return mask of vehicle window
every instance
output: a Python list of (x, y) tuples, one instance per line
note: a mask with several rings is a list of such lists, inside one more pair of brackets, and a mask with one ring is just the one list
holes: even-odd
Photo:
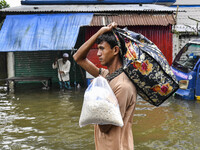
[(179, 53), (175, 59), (174, 63), (173, 61), (173, 66), (185, 72), (188, 72), (192, 70), (199, 59), (200, 57), (200, 45), (196, 44), (187, 44)]

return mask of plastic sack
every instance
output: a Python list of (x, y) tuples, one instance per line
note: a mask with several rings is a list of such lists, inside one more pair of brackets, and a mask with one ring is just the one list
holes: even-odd
[(108, 83), (106, 79), (100, 76), (96, 78), (95, 78), (85, 91), (83, 104), (81, 113), (79, 121), (79, 126), (82, 127), (89, 124), (99, 124), (101, 125), (110, 124), (122, 127), (123, 126), (123, 122), (119, 107), (118, 101), (116, 97)]
[(126, 50), (125, 54), (123, 56), (123, 69), (126, 74), (130, 79), (136, 86), (139, 94), (142, 98), (154, 106), (158, 106), (164, 102), (168, 98), (179, 88), (177, 80), (172, 71), (172, 70), (165, 57), (155, 44), (141, 34), (136, 33), (127, 29), (128, 28), (122, 29), (117, 28), (115, 32), (122, 37), (125, 44)]

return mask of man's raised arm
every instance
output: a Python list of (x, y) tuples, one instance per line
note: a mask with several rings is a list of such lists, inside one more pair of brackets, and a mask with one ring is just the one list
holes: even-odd
[(112, 23), (105, 27), (103, 27), (99, 30), (87, 41), (81, 46), (73, 56), (74, 60), (84, 69), (89, 73), (95, 77), (97, 77), (99, 74), (99, 68), (95, 66), (92, 62), (87, 59), (87, 55), (98, 37), (102, 34), (104, 33), (112, 30), (112, 28), (116, 27), (117, 24), (113, 22), (114, 23)]

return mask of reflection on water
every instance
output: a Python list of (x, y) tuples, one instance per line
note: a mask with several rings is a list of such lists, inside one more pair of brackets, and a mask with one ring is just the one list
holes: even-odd
[(159, 107), (153, 107), (145, 103), (141, 100), (138, 101), (137, 109), (134, 120), (133, 130), (135, 138), (135, 145), (136, 149), (147, 150), (157, 149), (162, 150), (169, 150), (167, 149), (174, 150), (200, 150), (200, 143), (197, 141), (200, 141), (200, 116), (199, 118), (200, 105), (197, 101), (192, 101), (176, 100), (171, 98)]
[[(14, 94), (7, 94), (2, 86), (0, 89), (0, 149), (11, 150), (9, 149), (16, 150), (26, 149), (49, 150), (61, 149), (68, 150), (94, 150), (94, 146), (93, 125), (80, 128), (78, 123), (82, 105), (84, 90), (61, 91), (55, 90), (41, 90), (41, 88), (36, 89), (28, 88), (21, 88)], [(139, 98), (138, 99), (137, 105), (134, 117), (133, 127), (134, 141), (136, 150), (150, 150), (154, 149), (165, 150), (174, 150), (178, 149), (185, 150), (196, 150), (200, 149), (200, 116), (199, 118), (200, 110), (200, 103), (193, 101), (176, 100), (171, 98), (159, 107), (154, 107)]]

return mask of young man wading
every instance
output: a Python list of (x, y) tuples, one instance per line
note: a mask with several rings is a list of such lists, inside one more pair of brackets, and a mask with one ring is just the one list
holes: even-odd
[[(110, 23), (107, 27), (103, 27), (96, 33), (87, 41), (83, 44), (73, 56), (75, 61), (83, 68), (92, 75), (96, 77), (100, 75), (104, 77), (108, 80), (109, 84), (116, 96), (120, 107), (120, 111), (123, 119), (124, 125), (123, 127), (120, 127), (112, 125), (95, 125), (94, 129), (95, 133), (95, 144), (96, 150), (133, 150), (134, 148), (132, 130), (132, 125), (133, 117), (136, 101), (137, 92), (135, 87), (133, 84), (122, 70), (122, 58), (120, 52), (124, 53), (123, 49), (124, 45), (124, 42), (119, 42), (120, 37), (112, 32), (112, 29), (118, 25), (115, 23)], [(97, 42), (98, 46), (98, 51), (97, 55), (99, 58), (100, 63), (104, 66), (107, 66), (108, 69), (98, 68), (91, 62), (86, 58), (88, 53), (95, 42)]]

